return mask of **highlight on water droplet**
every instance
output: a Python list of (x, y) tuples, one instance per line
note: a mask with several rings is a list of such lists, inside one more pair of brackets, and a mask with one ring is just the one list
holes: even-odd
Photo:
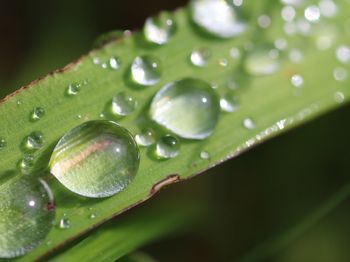
[(81, 86), (79, 83), (75, 82), (69, 84), (66, 92), (68, 96), (73, 96), (77, 95), (80, 92)]
[(220, 107), (222, 111), (230, 113), (235, 112), (238, 108), (238, 102), (236, 96), (232, 93), (231, 92), (221, 97), (220, 102)]
[(45, 114), (45, 110), (41, 107), (35, 107), (31, 113), (30, 116), (30, 120), (33, 121), (37, 121), (41, 119), (44, 115)]
[(126, 188), (136, 175), (138, 170), (140, 159), (139, 149), (133, 137), (128, 130), (111, 121), (101, 120), (96, 120), (83, 123), (67, 132), (59, 141), (55, 148), (51, 157), (49, 165), (51, 173), (68, 189), (80, 195), (93, 198), (99, 198), (111, 196), (121, 191)]
[(203, 30), (208, 33), (214, 36), (222, 38), (231, 38), (240, 35), (246, 31), (246, 23), (242, 17), (241, 6), (244, 1), (212, 0), (192, 0), (191, 5), (191, 14), (193, 22)]
[(304, 83), (304, 79), (301, 75), (297, 74), (296, 74), (291, 77), (291, 81), (292, 85), (298, 88), (302, 87)]
[(48, 185), (43, 180), (29, 177), (15, 176), (0, 185), (0, 233), (0, 258), (12, 258), (26, 254), (41, 244), (51, 229), (55, 214), (54, 210), (47, 207), (53, 205), (53, 195)]
[(256, 125), (253, 119), (249, 118), (245, 118), (243, 121), (243, 126), (246, 128), (251, 130), (256, 128)]
[(173, 16), (170, 12), (162, 12), (159, 16), (155, 17), (151, 17), (146, 20), (143, 30), (144, 34), (146, 40), (155, 44), (162, 45), (163, 45), (169, 42), (172, 37), (174, 36), (177, 29), (177, 26)]
[(193, 65), (199, 67), (205, 67), (208, 63), (210, 59), (211, 55), (211, 53), (209, 49), (207, 48), (201, 48), (193, 50), (190, 56), (190, 60)]
[(169, 130), (180, 137), (190, 139), (204, 139), (208, 137), (213, 133), (218, 121), (220, 112), (220, 107), (219, 98), (215, 91), (212, 89), (210, 84), (202, 80), (191, 78), (185, 78), (165, 85), (155, 96), (152, 101), (150, 109), (150, 116), (155, 122)]
[(67, 218), (61, 218), (59, 222), (59, 228), (64, 229), (69, 229), (70, 227), (70, 220)]
[(136, 57), (132, 63), (131, 68), (131, 78), (133, 81), (135, 83), (142, 86), (150, 86), (154, 85), (159, 82), (161, 78), (161, 74), (160, 61), (156, 58), (154, 56), (146, 55), (144, 56), (140, 56)]
[(113, 97), (111, 107), (111, 113), (118, 116), (126, 116), (130, 114), (136, 109), (138, 104), (136, 100), (131, 96), (128, 94), (124, 92), (120, 92), (120, 93)]
[(146, 147), (151, 145), (155, 143), (156, 140), (154, 131), (150, 129), (145, 129), (141, 131), (141, 133), (135, 135), (135, 140), (139, 146), (143, 146)]
[(44, 136), (42, 132), (38, 131), (35, 131), (33, 132), (23, 139), (22, 144), (22, 149), (25, 151), (33, 151), (37, 150), (41, 148), (44, 142)]
[(180, 146), (180, 142), (176, 137), (169, 135), (165, 135), (167, 136), (162, 137), (156, 144), (155, 152), (158, 159), (164, 159), (162, 160), (174, 158), (179, 154)]
[(204, 160), (209, 160), (210, 158), (210, 153), (206, 151), (201, 151), (200, 154), (200, 158)]
[(276, 73), (280, 67), (279, 55), (279, 51), (275, 49), (267, 50), (269, 49), (255, 49), (247, 55), (244, 65), (245, 69), (248, 73), (252, 75), (259, 76), (270, 75)]

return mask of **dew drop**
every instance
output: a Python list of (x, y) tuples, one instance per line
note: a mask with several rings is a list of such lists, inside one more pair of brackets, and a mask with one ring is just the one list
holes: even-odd
[(147, 55), (143, 56), (139, 56), (135, 58), (131, 66), (131, 75), (132, 79), (135, 83), (140, 85), (143, 86), (150, 86), (154, 85), (160, 81), (161, 75), (160, 62), (155, 57)]
[(324, 16), (330, 18), (335, 16), (338, 12), (338, 8), (336, 4), (331, 0), (321, 0), (319, 3), (320, 13)]
[(61, 218), (59, 222), (59, 228), (64, 229), (69, 229), (70, 227), (70, 220), (67, 218)]
[(31, 155), (27, 155), (27, 154), (23, 156), (23, 157), (20, 161), (18, 165), (19, 167), (20, 172), (25, 175), (27, 175), (31, 173), (31, 169), (33, 168), (34, 164), (34, 157)]
[(218, 59), (220, 60), (218, 61), (220, 66), (223, 67), (227, 67), (228, 65), (228, 60), (224, 58), (220, 58), (222, 59)]
[(250, 118), (247, 118), (243, 120), (243, 126), (248, 129), (253, 130), (251, 129), (255, 129), (256, 126), (254, 121)]
[(286, 6), (282, 8), (281, 15), (283, 20), (287, 22), (289, 22), (293, 21), (296, 15), (296, 11), (294, 7), (292, 6)]
[(175, 137), (170, 135), (166, 135), (159, 140), (156, 145), (156, 155), (158, 159), (169, 159), (174, 158), (179, 154), (180, 146), (180, 141)]
[(283, 38), (279, 38), (275, 40), (274, 45), (278, 50), (284, 50), (286, 49), (288, 44), (287, 45), (287, 41)]
[(346, 69), (342, 67), (338, 67), (333, 70), (333, 76), (336, 81), (345, 81), (347, 79), (348, 75), (348, 73)]
[(200, 154), (200, 158), (204, 160), (209, 160), (210, 158), (210, 153), (206, 151), (202, 151)]
[(113, 122), (104, 120), (97, 120), (84, 123), (68, 131), (59, 141), (55, 148), (50, 160), (49, 166), (52, 174), (66, 187), (70, 190), (80, 195), (93, 198), (107, 197), (115, 194), (125, 189), (135, 176), (138, 170), (140, 159), (139, 150), (135, 141), (129, 131)]
[(305, 18), (310, 22), (318, 22), (320, 18), (320, 8), (319, 10), (318, 6), (312, 5), (313, 6), (309, 6), (305, 9), (304, 14)]
[(264, 49), (262, 50), (258, 50), (254, 51), (249, 54), (248, 55), (245, 61), (245, 68), (248, 73), (252, 75), (258, 76), (269, 75), (274, 74), (279, 69), (280, 65), (279, 58), (278, 60), (279, 55), (278, 50), (274, 49), (270, 50), (266, 50)]
[(5, 148), (7, 144), (5, 139), (1, 137), (0, 138), (0, 151)]
[(169, 83), (160, 90), (158, 92), (153, 99), (150, 110), (150, 115), (153, 120), (182, 138), (193, 139), (204, 139), (210, 136), (213, 132), (217, 124), (220, 112), (220, 108), (219, 99), (215, 91), (212, 89), (210, 84), (202, 80), (189, 78), (186, 78), (181, 80)]
[(47, 206), (53, 203), (53, 196), (51, 191), (48, 186), (44, 181), (29, 177), (17, 176), (8, 180), (4, 183), (0, 184), (0, 233), (0, 258), (11, 258), (26, 254), (41, 244), (51, 229), (55, 214), (54, 209), (48, 209)]
[(238, 104), (237, 99), (234, 94), (230, 93), (228, 93), (220, 99), (220, 107), (222, 111), (226, 112), (231, 113), (236, 111), (238, 107)]
[(292, 49), (289, 53), (289, 58), (292, 63), (301, 63), (304, 57), (303, 58), (303, 53), (298, 49)]
[(91, 219), (94, 219), (98, 216), (94, 213), (93, 213), (89, 215), (90, 220)]
[(230, 49), (229, 54), (230, 52), (230, 57), (233, 59), (239, 59), (241, 57), (241, 53), (239, 49), (235, 47), (234, 47)]
[(30, 120), (33, 121), (37, 121), (41, 119), (44, 115), (45, 114), (45, 110), (41, 107), (35, 107), (31, 113), (30, 116)]
[(44, 142), (44, 138), (43, 133), (39, 131), (34, 131), (36, 132), (32, 132), (31, 134), (24, 138), (23, 142), (22, 143), (22, 149), (25, 151), (33, 151), (37, 150), (41, 148)]
[(208, 63), (211, 57), (211, 53), (209, 49), (207, 48), (199, 48), (201, 49), (196, 49), (192, 51), (190, 58), (191, 62), (194, 66), (201, 67), (205, 67)]
[(336, 50), (336, 57), (339, 62), (344, 64), (348, 64), (350, 61), (350, 46), (349, 46), (341, 45), (343, 46), (339, 46)]
[(267, 15), (262, 15), (258, 17), (258, 25), (262, 28), (268, 28), (271, 24), (271, 18)]
[(229, 38), (234, 37), (240, 35), (246, 31), (246, 22), (242, 19), (240, 7), (242, 5), (242, 1), (233, 1), (219, 0), (221, 1), (213, 0), (192, 0), (191, 4), (191, 8), (192, 18), (195, 24), (205, 31), (215, 36), (222, 38)]
[(143, 131), (135, 136), (135, 140), (139, 146), (142, 146), (146, 147), (151, 145), (155, 143), (155, 135), (153, 130), (149, 129), (144, 129), (146, 130), (141, 130)]
[(340, 104), (344, 102), (345, 101), (345, 97), (344, 93), (343, 93), (339, 91), (337, 91), (334, 95), (334, 100), (338, 103)]
[(110, 68), (114, 70), (118, 70), (120, 69), (121, 63), (120, 59), (118, 57), (112, 56), (114, 57), (110, 57), (108, 63)]
[(80, 92), (81, 86), (79, 83), (75, 82), (70, 84), (69, 83), (67, 90), (67, 95), (71, 96), (75, 96), (76, 95)]
[(157, 17), (152, 17), (147, 19), (143, 30), (144, 31), (144, 35), (147, 41), (160, 45), (163, 45), (169, 42), (176, 32), (177, 26), (172, 14), (168, 12), (163, 12)]
[(136, 100), (131, 96), (124, 92), (121, 92), (114, 96), (112, 100), (111, 111), (114, 114), (120, 116), (126, 116), (132, 113), (136, 108), (138, 104)]
[(296, 74), (291, 77), (291, 81), (292, 85), (298, 88), (302, 87), (304, 83), (304, 79), (301, 75), (297, 74)]

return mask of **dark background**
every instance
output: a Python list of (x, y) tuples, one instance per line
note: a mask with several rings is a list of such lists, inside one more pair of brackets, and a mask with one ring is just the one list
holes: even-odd
[[(261, 243), (277, 236), (286, 236), (285, 232), (301, 224), (309, 214), (313, 214), (319, 207), (324, 207), (327, 200), (349, 181), (349, 138), (350, 130), (349, 119), (350, 107), (344, 107), (304, 126), (291, 131), (273, 140), (186, 183), (173, 186), (168, 190), (176, 195), (183, 190), (199, 189), (206, 192), (207, 196), (202, 202), (210, 215), (202, 218), (204, 226), (185, 235), (163, 239), (143, 248), (144, 251), (160, 261), (233, 261)], [(30, 1), (2, 1), (0, 9), (0, 98), (36, 78), (64, 65), (88, 51), (96, 37), (109, 30), (122, 29), (140, 29), (146, 17), (165, 9), (172, 10), (185, 4), (185, 0), (114, 1), (110, 0), (89, 1), (83, 0), (67, 0), (55, 1), (34, 0)], [(311, 261), (350, 261), (350, 252), (348, 248), (350, 229), (349, 200), (346, 200), (301, 233), (294, 229), (296, 236), (285, 248), (265, 247), (267, 251), (274, 250), (273, 254), (262, 261), (284, 261), (288, 262)]]

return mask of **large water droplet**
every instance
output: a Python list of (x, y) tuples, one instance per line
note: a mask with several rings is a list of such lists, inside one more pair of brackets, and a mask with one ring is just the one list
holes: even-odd
[(139, 151), (137, 145), (129, 131), (115, 123), (110, 121), (100, 120), (83, 123), (67, 132), (59, 141), (55, 148), (50, 160), (50, 165), (51, 173), (66, 187), (70, 190), (80, 195), (94, 198), (107, 197), (116, 194), (125, 188), (132, 180), (135, 176), (138, 170), (140, 159)]
[(156, 154), (157, 158), (162, 159), (167, 159), (174, 158), (179, 154), (180, 144), (179, 140), (175, 137), (170, 135), (166, 135), (159, 140), (156, 145)]
[(122, 92), (113, 97), (112, 102), (111, 110), (113, 114), (120, 116), (126, 116), (130, 114), (136, 109), (137, 105), (137, 101), (131, 96), (124, 92)]
[(30, 116), (31, 121), (37, 121), (41, 119), (44, 115), (45, 114), (45, 110), (43, 108), (39, 107), (35, 107), (31, 113)]
[(149, 129), (144, 129), (146, 130), (142, 130), (142, 132), (136, 135), (135, 138), (136, 141), (138, 145), (147, 147), (155, 143), (155, 135), (153, 130)]
[(190, 58), (192, 64), (198, 67), (203, 67), (207, 65), (209, 60), (211, 56), (211, 53), (209, 49), (207, 48), (199, 48), (201, 49), (196, 49), (192, 51)]
[(215, 36), (222, 38), (229, 38), (237, 36), (245, 32), (246, 28), (246, 24), (243, 20), (241, 14), (240, 6), (242, 3), (242, 1), (214, 0), (192, 0), (191, 6), (192, 18), (195, 24), (197, 25), (205, 31)]
[(163, 87), (156, 95), (151, 103), (150, 114), (152, 119), (159, 124), (176, 134), (184, 138), (191, 139), (205, 139), (213, 133), (219, 118), (220, 110), (219, 98), (215, 92), (207, 82), (197, 79), (186, 78), (181, 80), (170, 83)]
[(245, 68), (246, 70), (249, 74), (258, 76), (269, 75), (275, 73), (279, 69), (280, 65), (279, 59), (279, 55), (278, 51), (274, 49), (270, 50), (267, 50), (263, 49), (261, 50), (257, 50), (250, 53), (248, 55), (245, 61)]
[(53, 202), (53, 196), (47, 184), (42, 180), (35, 179), (28, 177), (18, 176), (8, 180), (4, 183), (0, 184), (0, 233), (0, 258), (11, 258), (22, 255), (27, 253), (39, 245), (43, 241), (50, 230), (54, 219)]
[(160, 45), (166, 44), (171, 38), (175, 33), (177, 28), (175, 21), (172, 14), (168, 12), (163, 12), (157, 17), (152, 17), (147, 19), (145, 23), (144, 30), (144, 34), (147, 41)]
[(23, 142), (22, 143), (22, 149), (25, 151), (33, 151), (37, 150), (41, 148), (44, 142), (44, 138), (43, 133), (39, 131), (34, 131), (36, 132), (32, 132), (31, 134), (24, 138)]
[(142, 86), (150, 86), (154, 85), (160, 81), (161, 75), (160, 62), (155, 57), (147, 55), (148, 56), (142, 56), (136, 57), (131, 66), (131, 77), (134, 82)]

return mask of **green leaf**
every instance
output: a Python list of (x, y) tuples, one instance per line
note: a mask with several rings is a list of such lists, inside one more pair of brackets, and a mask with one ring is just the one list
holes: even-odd
[[(334, 48), (324, 51), (316, 50), (314, 36), (288, 38), (288, 44), (301, 48), (305, 57), (301, 64), (294, 64), (284, 57), (278, 73), (264, 77), (247, 77), (239, 60), (230, 58), (230, 50), (234, 47), (243, 50), (248, 41), (253, 41), (257, 47), (272, 43), (278, 38), (284, 36), (283, 23), (280, 17), (280, 6), (271, 1), (250, 2), (246, 5), (251, 18), (248, 32), (244, 37), (228, 40), (213, 39), (200, 32), (192, 25), (186, 9), (180, 9), (175, 14), (178, 25), (178, 31), (170, 43), (164, 46), (154, 47), (145, 44), (140, 33), (124, 37), (88, 54), (77, 61), (21, 89), (2, 101), (0, 107), (0, 136), (6, 140), (7, 146), (0, 151), (2, 162), (0, 169), (0, 180), (17, 168), (19, 162), (23, 156), (21, 149), (22, 139), (35, 130), (44, 134), (44, 146), (34, 154), (33, 175), (46, 176), (55, 194), (57, 207), (57, 222), (65, 215), (71, 220), (71, 229), (63, 230), (55, 227), (48, 236), (51, 245), (42, 245), (28, 255), (19, 260), (32, 260), (37, 259), (69, 243), (81, 235), (111, 218), (148, 199), (164, 185), (188, 178), (235, 156), (268, 139), (340, 106), (339, 100), (334, 98), (336, 94), (342, 94), (346, 103), (349, 98), (349, 81), (335, 82), (332, 73), (335, 68), (340, 66), (334, 56)], [(47, 173), (47, 165), (52, 151), (59, 138), (67, 131), (85, 121), (98, 119), (113, 95), (121, 91), (126, 91), (138, 100), (141, 107), (132, 116), (116, 120), (135, 135), (142, 127), (143, 119), (148, 109), (148, 104), (156, 92), (165, 84), (186, 77), (193, 77), (202, 79), (219, 86), (218, 91), (222, 96), (226, 91), (226, 87), (233, 77), (239, 77), (241, 86), (237, 91), (239, 107), (236, 113), (222, 114), (215, 132), (210, 138), (203, 141), (182, 141), (180, 156), (168, 161), (158, 161), (150, 157), (150, 150), (141, 149), (141, 163), (139, 173), (133, 182), (126, 190), (111, 198), (100, 200), (81, 198), (69, 192)], [(131, 88), (125, 79), (130, 64), (136, 55), (155, 55), (161, 61), (163, 70), (161, 81), (155, 86), (143, 89)], [(350, 38), (344, 22), (349, 15), (348, 3), (344, 0), (338, 2), (340, 13), (331, 23), (341, 30), (337, 37), (337, 44), (347, 43)], [(189, 62), (189, 56), (193, 48), (207, 47), (212, 51), (212, 57), (207, 67), (201, 69), (193, 67)], [(93, 58), (98, 57), (104, 62), (113, 56), (118, 56), (122, 62), (120, 70), (116, 71), (102, 68), (93, 63)], [(275, 22), (266, 32), (256, 26), (257, 17), (263, 13), (269, 14)], [(290, 77), (296, 73), (301, 74), (306, 81), (298, 96), (294, 95), (296, 90), (290, 83)], [(81, 91), (77, 96), (69, 97), (65, 96), (68, 85), (74, 82), (82, 83)], [(45, 109), (45, 114), (40, 121), (30, 122), (30, 115), (33, 109), (39, 106)], [(246, 129), (242, 124), (245, 118), (252, 118), (257, 126), (253, 129)], [(202, 151), (210, 152), (210, 160), (202, 159), (199, 156)], [(99, 215), (95, 220), (89, 219), (92, 210)], [(223, 58), (228, 60), (228, 66), (223, 66), (218, 62)], [(345, 68), (349, 71), (349, 64)]]

